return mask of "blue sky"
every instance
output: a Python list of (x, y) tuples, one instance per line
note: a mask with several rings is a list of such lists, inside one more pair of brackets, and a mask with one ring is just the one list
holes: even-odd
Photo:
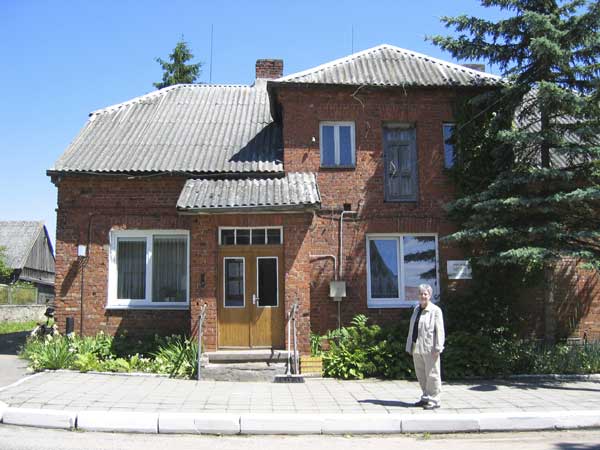
[(161, 70), (154, 58), (167, 56), (182, 34), (198, 60), (205, 63), (201, 81), (209, 82), (210, 30), (214, 25), (212, 83), (249, 84), (253, 82), (255, 60), (261, 58), (283, 58), (285, 74), (305, 69), (351, 53), (353, 26), (355, 51), (386, 43), (406, 48), (449, 60), (448, 56), (424, 40), (425, 35), (450, 33), (440, 23), (439, 16), (465, 13), (493, 18), (498, 11), (482, 8), (476, 0), (366, 1), (271, 1), (133, 0), (73, 1), (0, 0), (0, 53), (2, 60), (0, 75), (2, 94), (0, 98), (0, 220), (44, 220), (55, 242), (56, 190), (46, 173), (84, 124), (89, 112), (154, 90), (152, 83), (161, 79)]

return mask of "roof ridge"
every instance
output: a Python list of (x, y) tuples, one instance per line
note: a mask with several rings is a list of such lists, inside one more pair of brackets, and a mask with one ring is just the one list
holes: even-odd
[(123, 102), (107, 106), (93, 111), (89, 113), (90, 121), (92, 121), (94, 116), (101, 114), (113, 112), (121, 108), (144, 101), (144, 100), (154, 98), (182, 88), (211, 88), (215, 87), (222, 88), (247, 88), (252, 89), (256, 88), (256, 85), (234, 84), (223, 84), (184, 83), (180, 84), (176, 84), (129, 99)]
[(376, 46), (324, 63), (317, 66), (287, 75), (274, 80), (274, 82), (281, 82), (292, 81), (297, 78), (310, 74), (318, 73), (322, 71), (351, 61), (370, 53), (374, 53), (386, 49), (398, 52), (408, 56), (412, 56), (430, 62), (444, 65), (451, 69), (458, 70), (468, 73), (474, 76), (497, 79), (501, 79), (502, 77), (487, 72), (483, 72), (472, 69), (459, 64), (437, 58), (418, 52), (389, 44), (381, 44)]

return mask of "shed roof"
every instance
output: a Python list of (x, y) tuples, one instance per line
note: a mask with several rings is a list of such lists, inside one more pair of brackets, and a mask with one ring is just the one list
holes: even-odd
[(197, 173), (234, 172), (248, 173), (257, 172), (279, 172), (283, 171), (282, 156), (282, 140), (280, 127), (272, 120), (265, 80), (258, 80), (254, 86), (232, 85), (174, 85), (92, 113), (84, 127), (50, 171), (65, 172), (186, 172)]
[(187, 181), (178, 199), (177, 206), (179, 211), (204, 213), (251, 209), (255, 211), (259, 209), (270, 210), (286, 210), (303, 209), (319, 206), (321, 201), (316, 179), (314, 173), (288, 173), (284, 178), (252, 179), (191, 179)]
[(295, 73), (274, 80), (269, 84), (300, 83), (351, 85), (404, 86), (476, 86), (497, 85), (502, 81), (501, 77), (435, 58), (416, 52), (387, 44), (383, 44), (318, 66), (310, 69)]
[(30, 252), (36, 240), (41, 232), (47, 233), (43, 221), (0, 221), (0, 247), (4, 247), (7, 265), (13, 269), (21, 269), (24, 267)]

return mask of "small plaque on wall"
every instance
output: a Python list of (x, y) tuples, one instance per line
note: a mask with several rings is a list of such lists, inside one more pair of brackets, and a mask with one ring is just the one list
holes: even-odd
[(472, 273), (469, 261), (465, 260), (447, 260), (447, 273), (448, 279), (452, 279), (456, 280), (463, 279), (472, 279)]

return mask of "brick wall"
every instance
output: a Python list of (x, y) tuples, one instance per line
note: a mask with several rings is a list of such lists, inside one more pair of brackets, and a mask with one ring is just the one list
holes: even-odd
[[(55, 291), (56, 317), (60, 332), (64, 332), (66, 317), (74, 317), (75, 331), (79, 333), (81, 324), (82, 270), (83, 274), (83, 332), (87, 335), (96, 333), (101, 330), (110, 334), (149, 335), (189, 332), (189, 311), (158, 311), (106, 310), (108, 276), (109, 232), (112, 228), (125, 229), (189, 229), (191, 217), (177, 215), (174, 206), (185, 180), (176, 177), (135, 179), (104, 177), (82, 177), (66, 176), (56, 181), (58, 189), (58, 202), (56, 248), (56, 272)], [(83, 267), (77, 256), (77, 244), (88, 244), (88, 257)]]
[[(342, 266), (347, 286), (347, 298), (341, 303), (341, 323), (346, 324), (358, 313), (367, 314), (374, 322), (385, 323), (409, 317), (409, 309), (367, 308), (366, 235), (370, 233), (437, 233), (440, 238), (455, 230), (447, 219), (443, 207), (454, 195), (453, 184), (443, 170), (442, 122), (452, 121), (452, 106), (455, 94), (447, 90), (374, 89), (299, 87), (289, 87), (278, 89), (278, 101), (283, 113), (285, 171), (316, 171), (322, 198), (322, 210), (314, 213), (278, 214), (235, 214), (200, 216), (178, 215), (175, 206), (185, 179), (181, 177), (152, 177), (140, 179), (70, 176), (55, 179), (58, 189), (58, 209), (56, 255), (56, 300), (58, 326), (64, 331), (66, 317), (74, 317), (77, 332), (80, 326), (81, 268), (77, 256), (77, 245), (90, 243), (89, 257), (84, 268), (83, 301), (83, 328), (86, 335), (102, 330), (111, 334), (125, 332), (138, 335), (194, 332), (201, 304), (208, 304), (204, 340), (207, 350), (214, 350), (217, 345), (217, 288), (218, 226), (284, 226), (285, 307), (287, 311), (294, 301), (299, 301), (299, 345), (303, 352), (309, 351), (309, 330), (322, 333), (337, 326), (337, 306), (329, 297), (329, 281), (335, 278), (332, 258), (313, 260), (310, 255), (339, 255), (340, 212), (346, 203), (359, 214), (345, 216)], [(190, 311), (138, 311), (106, 310), (108, 271), (109, 231), (113, 229), (184, 229), (190, 231)], [(418, 201), (410, 203), (384, 203), (382, 129), (386, 122), (410, 122), (416, 125), (419, 189)], [(557, 284), (556, 316), (562, 333), (600, 335), (600, 310), (597, 274), (565, 270)], [(356, 170), (320, 169), (319, 121), (354, 121), (356, 133)], [(466, 286), (468, 282), (446, 280), (447, 259), (463, 259), (462, 252), (439, 243), (439, 271), (442, 293)], [(526, 297), (539, 319), (543, 312), (539, 294)], [(539, 321), (532, 325), (538, 335), (543, 325)]]
[[(284, 148), (284, 164), (286, 171), (312, 171), (317, 173), (323, 209), (316, 217), (312, 225), (310, 254), (331, 254), (339, 257), (339, 224), (340, 212), (346, 202), (359, 212), (358, 216), (346, 215), (344, 221), (344, 256), (341, 262), (347, 283), (347, 297), (341, 304), (341, 323), (346, 324), (358, 313), (368, 314), (373, 321), (380, 323), (395, 321), (410, 314), (410, 310), (367, 308), (366, 233), (437, 233), (439, 237), (449, 234), (455, 228), (446, 219), (443, 207), (454, 195), (453, 185), (443, 170), (444, 158), (442, 128), (442, 122), (452, 122), (452, 103), (456, 95), (447, 90), (360, 89), (357, 93), (355, 87), (326, 88), (289, 86), (278, 89), (278, 100), (283, 112)], [(415, 123), (418, 158), (419, 197), (416, 203), (384, 203), (382, 127), (387, 122)], [(320, 169), (319, 121), (354, 121), (356, 137), (356, 169)], [(310, 269), (311, 323), (314, 331), (322, 332), (337, 326), (337, 306), (329, 297), (329, 281), (334, 278), (333, 259), (326, 258), (312, 262)], [(442, 288), (454, 288), (465, 281), (448, 284), (445, 275), (446, 260), (463, 258), (457, 250), (440, 245), (440, 276)]]

